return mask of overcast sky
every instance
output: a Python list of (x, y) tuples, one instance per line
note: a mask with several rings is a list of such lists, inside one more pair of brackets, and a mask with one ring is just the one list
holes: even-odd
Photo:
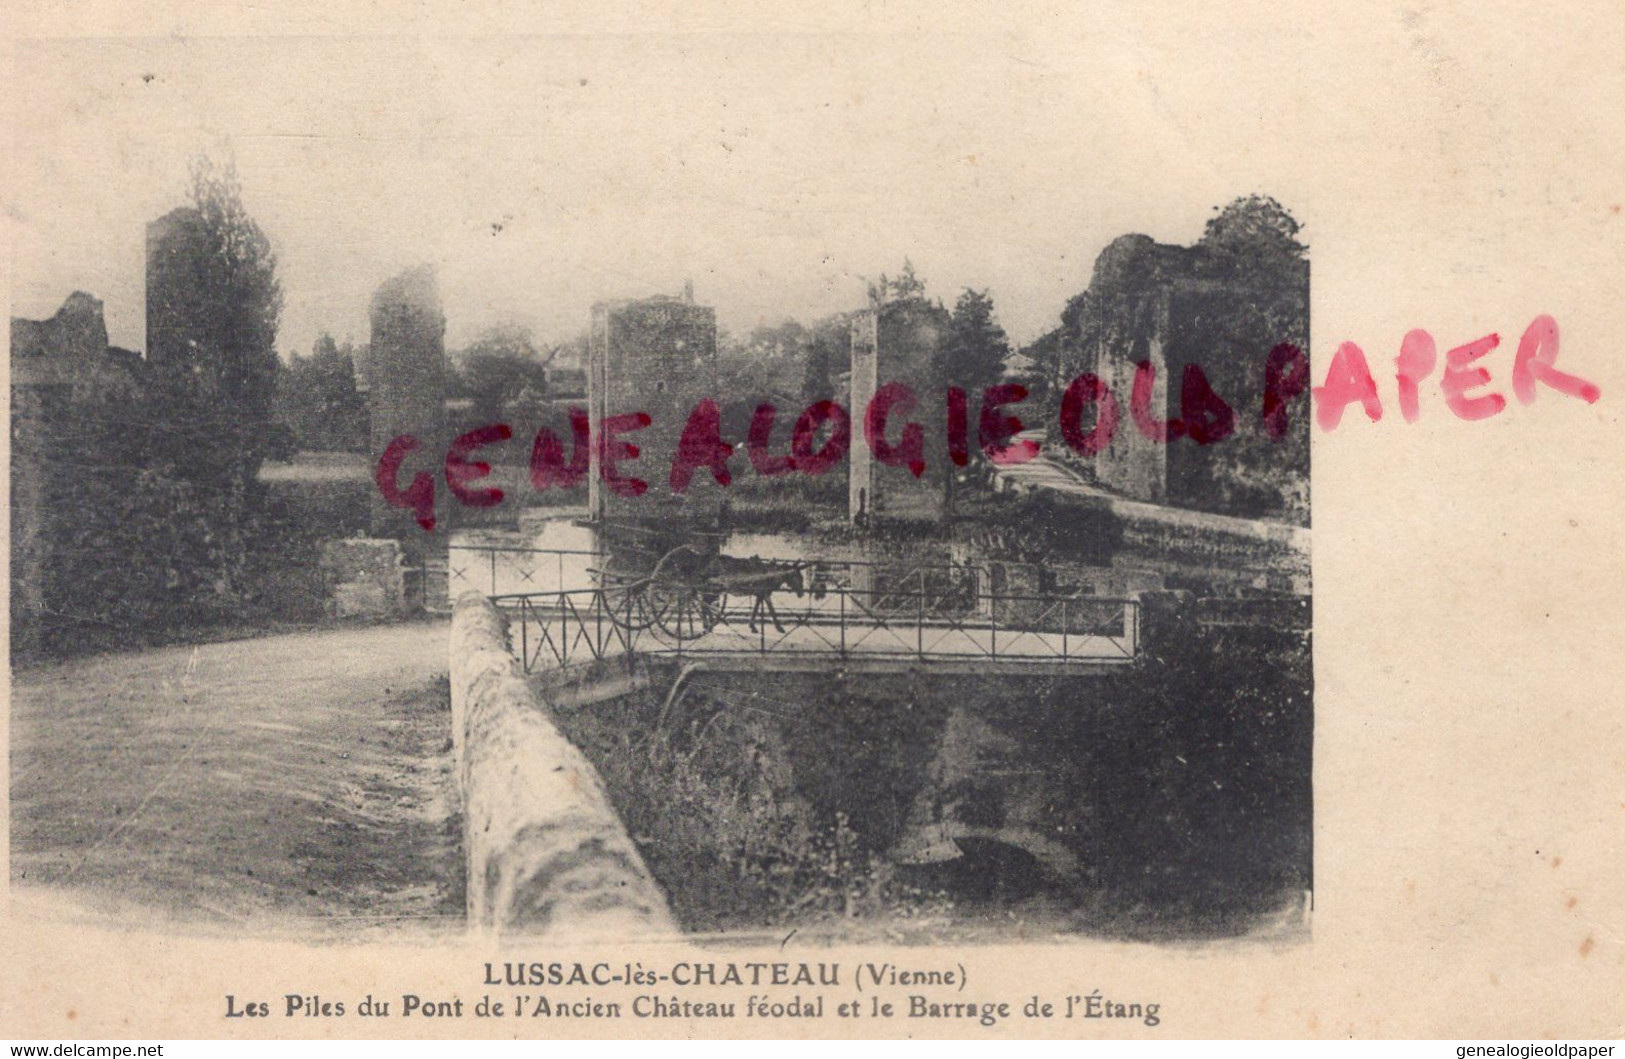
[[(1317, 307), (1326, 283), (1353, 285), (1406, 261), (1470, 250), (1406, 245), (1419, 222), (1470, 245), (1497, 219), (1472, 212), (1495, 203), (1496, 166), (1519, 166), (1496, 137), (1549, 127), (1541, 114), (1497, 111), (1497, 83), (1519, 77), (1499, 40), (1482, 41), (1486, 63), (1459, 61), (1463, 41), (1432, 38), (1426, 15), (1323, 14), (1313, 27), (1288, 23), (1275, 4), (1145, 22), (1111, 7), (959, 33), (887, 25), (866, 33), (648, 33), (466, 38), (160, 39), (24, 43), (15, 54), (20, 117), (8, 211), (14, 223), (13, 314), (47, 316), (76, 287), (105, 299), (112, 342), (142, 349), (144, 223), (183, 202), (188, 160), (201, 151), (235, 155), (249, 208), (275, 244), (287, 298), (279, 347), (304, 352), (321, 331), (365, 341), (368, 295), (386, 277), (419, 261), (438, 265), (452, 346), (492, 323), (521, 321), (547, 342), (576, 334), (596, 299), (679, 292), (686, 277), (733, 332), (789, 316), (805, 320), (861, 304), (865, 279), (911, 258), (931, 293), (949, 302), (963, 285), (991, 288), (1004, 326), (1021, 342), (1052, 328), (1067, 298), (1086, 286), (1095, 255), (1113, 237), (1133, 230), (1181, 243), (1197, 239), (1215, 207), (1250, 191), (1273, 193), (1304, 222), (1315, 258)], [(1450, 175), (1433, 158), (1450, 150)]]

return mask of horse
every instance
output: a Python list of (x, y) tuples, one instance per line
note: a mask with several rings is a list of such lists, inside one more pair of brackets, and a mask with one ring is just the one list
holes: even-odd
[(757, 632), (759, 623), (765, 626), (764, 616), (771, 621), (780, 634), (787, 632), (777, 613), (772, 597), (776, 592), (792, 591), (799, 597), (806, 594), (807, 588), (802, 564), (782, 564), (756, 558), (746, 559), (720, 555), (712, 558), (707, 572), (716, 583), (730, 592), (751, 594), (753, 600), (748, 626), (751, 633)]

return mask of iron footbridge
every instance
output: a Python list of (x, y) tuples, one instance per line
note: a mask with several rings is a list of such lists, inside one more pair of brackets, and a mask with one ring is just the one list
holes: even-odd
[(489, 598), (509, 616), (512, 648), (527, 673), (623, 658), (660, 657), (730, 670), (799, 671), (838, 668), (848, 672), (904, 672), (922, 668), (947, 675), (997, 672), (1036, 676), (1099, 671), (1133, 662), (1140, 642), (1139, 606), (1134, 600), (1087, 596), (992, 592), (964, 586), (877, 587), (835, 584), (793, 591), (738, 591), (715, 585), (668, 587), (652, 584), (498, 594)]

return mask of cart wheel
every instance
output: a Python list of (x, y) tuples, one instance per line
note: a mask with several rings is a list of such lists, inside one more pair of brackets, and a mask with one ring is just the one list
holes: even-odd
[(656, 620), (662, 630), (679, 640), (697, 639), (711, 631), (720, 621), (723, 602), (722, 593), (709, 593), (688, 585), (661, 585), (657, 582), (650, 590), (656, 612)]
[(651, 583), (647, 578), (635, 581), (619, 581), (605, 584), (603, 590), (603, 601), (609, 617), (616, 626), (632, 631), (643, 631), (653, 626), (660, 617), (654, 597), (650, 590)]
[(704, 572), (706, 561), (704, 555), (692, 545), (684, 544), (671, 549), (656, 563), (647, 580), (647, 593), (650, 610), (658, 627), (667, 634), (679, 640), (694, 639), (702, 636), (714, 626), (719, 617), (707, 604), (698, 587)]

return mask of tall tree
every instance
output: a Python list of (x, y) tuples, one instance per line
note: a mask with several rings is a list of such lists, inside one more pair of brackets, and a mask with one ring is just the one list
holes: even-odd
[(274, 346), (283, 301), (274, 253), (264, 232), (246, 212), (235, 167), (202, 158), (192, 165), (191, 205), (160, 220), (149, 267), (149, 359), (167, 396), (190, 420), (180, 438), (194, 449), (187, 456), (202, 474), (252, 481), (263, 457), (262, 444), (270, 421), (278, 361)]
[(982, 389), (999, 381), (1010, 347), (1006, 333), (994, 318), (994, 302), (989, 292), (965, 288), (958, 298), (952, 311), (948, 339), (941, 349), (939, 371), (943, 384), (962, 387), (969, 394), (979, 396)]
[(1032, 361), (1029, 384), (1037, 391), (1035, 397), (1048, 410), (1053, 392), (1066, 386), (1063, 364), (1068, 354), (1067, 334), (1063, 327), (1056, 327), (1037, 338), (1020, 351)]
[(147, 475), (185, 498), (167, 531), (172, 552), (190, 557), (174, 567), (168, 583), (177, 604), (204, 613), (232, 607), (244, 600), (247, 553), (262, 495), (256, 476), (268, 450), (278, 363), (275, 341), (282, 303), (275, 256), (265, 233), (246, 211), (234, 166), (203, 159), (192, 166), (191, 205), (156, 221), (149, 238), (148, 315), (151, 414), (147, 426)]
[(830, 398), (835, 395), (835, 379), (840, 361), (835, 343), (829, 335), (814, 333), (809, 337), (805, 352), (805, 359), (801, 389), (801, 397), (809, 403)]
[(325, 332), (316, 341), (309, 356), (295, 356), (279, 371), (275, 405), (277, 419), (290, 428), (297, 449), (363, 453), (368, 451), (368, 423), (365, 403), (356, 385), (353, 347), (347, 342), (342, 348)]
[(891, 281), (891, 298), (898, 301), (914, 298), (924, 298), (925, 286), (924, 280), (919, 279), (910, 259), (905, 257), (901, 274), (895, 279)]
[[(1010, 349), (1007, 335), (995, 320), (993, 300), (988, 292), (965, 288), (957, 300), (950, 317), (947, 337), (938, 351), (935, 369), (941, 385), (962, 387), (969, 399), (970, 429), (974, 436), (982, 391), (999, 381)], [(956, 496), (956, 474), (951, 472), (944, 477), (944, 497), (947, 508), (952, 511)], [(968, 474), (980, 479), (988, 473), (984, 462), (972, 461)]]

